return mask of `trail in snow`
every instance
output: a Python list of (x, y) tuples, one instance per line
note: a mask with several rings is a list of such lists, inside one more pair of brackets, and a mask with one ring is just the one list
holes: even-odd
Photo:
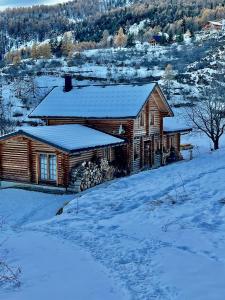
[[(159, 169), (141, 173), (115, 182), (107, 187), (93, 190), (78, 199), (78, 214), (76, 200), (70, 204), (65, 214), (43, 226), (43, 230), (71, 241), (90, 251), (93, 257), (107, 267), (119, 284), (127, 289), (135, 300), (144, 299), (212, 299), (210, 292), (202, 297), (203, 289), (207, 290), (210, 275), (219, 272), (221, 279), (225, 274), (225, 261), (222, 252), (225, 246), (225, 223), (224, 219), (225, 211), (220, 201), (225, 195), (223, 178), (225, 174), (225, 162), (224, 151), (219, 151), (189, 162), (183, 162)], [(212, 277), (211, 290), (215, 293), (217, 300), (224, 299), (225, 295), (225, 288), (221, 281)], [(178, 262), (176, 256), (186, 259), (194, 269), (192, 273), (189, 269), (179, 269), (183, 262), (181, 258)], [(196, 287), (197, 274), (201, 274), (202, 280)], [(167, 268), (171, 260), (174, 260), (174, 267)], [(32, 230), (40, 230), (40, 225), (32, 226)], [(180, 280), (172, 279), (180, 274)], [(190, 281), (189, 285), (185, 284), (186, 279)], [(164, 257), (171, 257), (167, 262)]]
[[(184, 161), (155, 170), (147, 171), (100, 186), (75, 197), (65, 210), (64, 214), (46, 221), (45, 220), (53, 216), (58, 208), (68, 199), (39, 193), (11, 190), (11, 203), (4, 212), (5, 202), (0, 200), (0, 208), (6, 216), (10, 212), (10, 223), (15, 230), (13, 239), (20, 239), (20, 243), (24, 246), (17, 252), (27, 258), (22, 261), (25, 266), (28, 261), (32, 262), (32, 258), (28, 259), (32, 252), (32, 246), (36, 247), (36, 263), (42, 263), (42, 255), (53, 255), (53, 260), (46, 261), (46, 273), (56, 272), (70, 277), (78, 273), (74, 270), (76, 263), (80, 271), (87, 272), (89, 264), (94, 266), (93, 274), (102, 274), (101, 264), (107, 275), (102, 276), (105, 294), (104, 298), (144, 300), (148, 299), (171, 300), (210, 300), (214, 299), (221, 300), (225, 299), (225, 291), (223, 279), (225, 275), (225, 260), (224, 256), (225, 242), (225, 188), (224, 184), (225, 170), (225, 149), (215, 152), (207, 153), (200, 155), (192, 161)], [(30, 283), (30, 289), (25, 288), (20, 296), (31, 296), (35, 289), (39, 289), (40, 293), (34, 293), (44, 299), (45, 287), (52, 291), (53, 285), (63, 277), (55, 275), (48, 278), (42, 272), (38, 273), (31, 271), (23, 281)], [(68, 296), (78, 295), (73, 288), (73, 279), (69, 278), (67, 288)], [(79, 264), (87, 250), (93, 257)], [(19, 300), (19, 294), (9, 293), (8, 299)], [(84, 295), (82, 299), (86, 300), (88, 296), (82, 291), (82, 274), (80, 281), (81, 287), (80, 294)], [(7, 197), (8, 190), (0, 191), (0, 196)], [(95, 298), (104, 299), (99, 289)], [(87, 286), (91, 287), (92, 277), (88, 276)], [(59, 252), (54, 259), (54, 247), (58, 248)], [(19, 249), (12, 241), (12, 249)], [(76, 258), (70, 269), (70, 260)], [(46, 285), (41, 282), (42, 275), (46, 281)], [(37, 243), (28, 244), (37, 238)], [(64, 251), (69, 257), (63, 258)], [(70, 244), (74, 252), (70, 252)], [(111, 280), (107, 279), (110, 272)], [(96, 282), (98, 287), (102, 282)], [(123, 293), (125, 289), (129, 294)]]

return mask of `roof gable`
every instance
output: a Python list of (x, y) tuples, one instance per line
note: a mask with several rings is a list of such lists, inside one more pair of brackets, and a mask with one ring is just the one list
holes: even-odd
[(135, 118), (139, 113), (143, 106), (146, 102), (156, 86), (156, 83), (149, 83), (151, 84), (139, 85), (119, 85), (97, 86), (74, 87), (70, 92), (65, 93), (61, 87), (54, 88), (29, 116), (30, 117), (42, 118), (47, 117), (66, 117), (89, 118)]

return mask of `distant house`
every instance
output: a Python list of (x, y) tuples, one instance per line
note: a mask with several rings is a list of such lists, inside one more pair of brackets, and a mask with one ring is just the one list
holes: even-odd
[[(71, 77), (66, 77), (65, 87), (55, 87), (30, 115), (31, 118), (38, 118), (43, 120), (47, 126), (31, 127), (25, 127), (20, 130), (4, 136), (0, 138), (0, 180), (5, 181), (21, 182), (40, 185), (48, 185), (69, 188), (76, 186), (76, 190), (82, 190), (114, 177), (140, 171), (140, 170), (158, 167), (164, 164), (181, 159), (180, 150), (180, 134), (190, 132), (191, 128), (182, 128), (171, 121), (173, 117), (173, 112), (158, 84), (152, 83), (141, 85), (114, 85), (102, 86), (98, 85), (78, 87), (72, 85)], [(164, 122), (166, 117), (166, 127)]]
[(158, 43), (153, 37), (149, 40), (149, 44), (153, 47), (157, 46), (158, 44)]
[(224, 20), (220, 21), (208, 21), (206, 25), (204, 27), (205, 30), (217, 30), (219, 31), (224, 29)]
[(158, 45), (162, 42), (162, 35), (155, 35), (149, 40), (149, 44), (154, 47)]

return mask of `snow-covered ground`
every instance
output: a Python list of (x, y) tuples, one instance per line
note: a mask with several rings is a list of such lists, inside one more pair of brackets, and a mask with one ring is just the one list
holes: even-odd
[(110, 278), (108, 271), (100, 263), (96, 262), (86, 250), (56, 235), (26, 229), (26, 225), (32, 222), (42, 221), (54, 217), (59, 208), (69, 201), (73, 199), (75, 195), (66, 195), (62, 196), (14, 189), (6, 189), (0, 191), (0, 213), (4, 220), (4, 229), (0, 235), (0, 241), (4, 241), (3, 246), (0, 250), (0, 257), (5, 257), (5, 259), (11, 266), (15, 267), (19, 266), (22, 270), (21, 281), (21, 286), (13, 289), (0, 286), (0, 299), (9, 300), (27, 300), (52, 299), (56, 300), (67, 299), (92, 299), (96, 300), (103, 299), (116, 300), (124, 299), (122, 292), (118, 289)]
[[(80, 300), (93, 299), (138, 299), (221, 300), (225, 298), (224, 278), (225, 274), (225, 191), (224, 187), (225, 167), (225, 144), (223, 138), (221, 150), (210, 152), (210, 144), (203, 135), (185, 136), (183, 142), (193, 141), (198, 147), (194, 152), (194, 160), (187, 160), (158, 169), (144, 172), (94, 188), (81, 195), (58, 196), (18, 190), (0, 190), (0, 208), (4, 216), (11, 215), (15, 218), (9, 218), (9, 224), (1, 236), (8, 237), (5, 246), (9, 263), (22, 266), (22, 286), (14, 290), (1, 288), (0, 299), (9, 300), (44, 299), (76, 299)], [(67, 200), (72, 200), (60, 216), (54, 217), (55, 211)]]

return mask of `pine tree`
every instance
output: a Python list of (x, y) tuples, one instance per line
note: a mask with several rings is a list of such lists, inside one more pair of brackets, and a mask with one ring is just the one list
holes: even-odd
[(114, 39), (114, 45), (117, 47), (122, 48), (120, 47), (125, 47), (127, 43), (127, 38), (126, 33), (125, 35), (122, 27), (120, 27), (120, 28)]
[(38, 47), (36, 43), (34, 43), (31, 49), (31, 58), (35, 60), (39, 58), (39, 56)]
[(13, 62), (12, 60), (13, 65), (17, 65), (21, 63), (21, 56), (19, 51), (15, 51), (13, 55)]
[(127, 41), (127, 45), (126, 46), (131, 48), (131, 47), (135, 46), (134, 35), (135, 34), (128, 34)]
[(44, 43), (46, 44), (43, 44), (39, 46), (38, 47), (38, 51), (41, 57), (43, 57), (43, 58), (47, 59), (51, 58), (52, 54), (51, 49), (51, 47), (49, 43)]

